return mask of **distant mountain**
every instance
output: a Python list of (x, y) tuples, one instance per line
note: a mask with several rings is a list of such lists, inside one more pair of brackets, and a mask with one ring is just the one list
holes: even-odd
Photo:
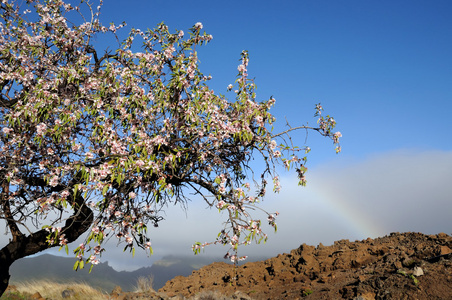
[(212, 258), (198, 256), (194, 257), (182, 257), (168, 256), (157, 261), (150, 267), (144, 267), (134, 271), (115, 271), (107, 262), (101, 263), (93, 268), (91, 273), (89, 273), (89, 265), (77, 272), (73, 271), (73, 266), (75, 262), (74, 258), (63, 257), (46, 254), (43, 255), (25, 258), (17, 261), (12, 265), (10, 270), (11, 278), (10, 283), (47, 279), (58, 283), (73, 282), (84, 282), (94, 287), (110, 293), (115, 286), (120, 286), (125, 291), (133, 291), (136, 289), (138, 278), (153, 276), (154, 280), (153, 288), (157, 290), (162, 287), (169, 280), (179, 275), (186, 276), (190, 275), (192, 271), (213, 262)]

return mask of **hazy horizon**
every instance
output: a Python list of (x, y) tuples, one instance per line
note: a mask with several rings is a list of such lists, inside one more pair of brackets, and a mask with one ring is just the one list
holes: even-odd
[[(277, 105), (271, 111), (277, 118), (276, 131), (287, 129), (286, 118), (292, 126), (317, 122), (313, 116), (315, 104), (321, 102), (327, 114), (331, 114), (337, 122), (336, 129), (342, 133), (342, 153), (336, 155), (331, 141), (319, 137), (311, 131), (306, 142), (312, 149), (308, 156), (307, 188), (297, 187), (294, 172), (281, 172), (282, 191), (278, 194), (268, 193), (261, 207), (269, 211), (279, 211), (278, 231), (275, 235), (269, 226), (264, 227), (269, 236), (267, 244), (243, 247), (238, 254), (253, 256), (273, 256), (296, 248), (303, 243), (328, 245), (339, 239), (359, 240), (387, 235), (393, 232), (451, 233), (452, 191), (452, 148), (450, 115), (452, 111), (452, 1), (446, 1), (316, 1), (231, 1), (227, 2), (201, 1), (177, 3), (159, 0), (127, 1), (104, 1), (101, 18), (105, 24), (127, 22), (127, 26), (121, 31), (124, 36), (132, 27), (144, 29), (152, 28), (164, 20), (172, 33), (177, 29), (186, 31), (197, 22), (202, 22), (204, 31), (213, 35), (213, 41), (199, 49), (200, 69), (213, 77), (211, 87), (217, 93), (226, 94), (226, 87), (235, 80), (241, 51), (245, 49), (250, 53), (249, 75), (257, 83), (257, 98), (262, 101), (274, 96)], [(221, 217), (216, 209), (206, 210), (207, 205), (194, 196), (185, 213), (178, 207), (168, 207), (166, 219), (158, 228), (151, 228), (149, 232), (155, 256), (149, 258), (138, 249), (134, 258), (111, 241), (100, 262), (108, 261), (116, 270), (130, 270), (149, 265), (165, 255), (193, 255), (190, 248), (194, 241), (214, 241), (221, 226)], [(222, 258), (227, 249), (220, 246), (206, 247), (204, 255)], [(294, 143), (303, 146), (305, 142), (304, 131), (294, 136)], [(7, 244), (9, 235), (0, 235), (0, 248)], [(100, 38), (96, 47), (108, 48)], [(53, 249), (45, 253), (66, 254)], [(69, 247), (78, 247), (79, 240)], [(256, 212), (264, 221), (265, 216)]]

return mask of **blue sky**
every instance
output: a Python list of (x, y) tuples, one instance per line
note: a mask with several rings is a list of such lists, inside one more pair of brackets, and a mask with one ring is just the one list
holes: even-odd
[[(256, 79), (258, 99), (265, 100), (272, 95), (278, 100), (273, 111), (283, 130), (286, 117), (293, 126), (307, 123), (315, 124), (313, 105), (320, 102), (338, 122), (337, 130), (343, 133), (341, 155), (336, 155), (331, 142), (310, 133), (307, 144), (313, 149), (309, 157), (308, 188), (297, 188), (293, 174), (283, 174), (283, 193), (269, 196), (263, 204), (268, 211), (280, 210), (278, 234), (271, 234), (268, 244), (242, 250), (245, 255), (272, 255), (287, 252), (305, 242), (309, 244), (330, 244), (335, 240), (346, 238), (353, 240), (386, 235), (394, 231), (418, 231), (430, 234), (442, 232), (451, 233), (452, 189), (449, 182), (452, 178), (452, 148), (450, 116), (452, 110), (452, 2), (446, 1), (261, 1), (127, 1), (106, 1), (102, 11), (104, 20), (117, 22), (126, 21), (130, 27), (151, 28), (163, 21), (172, 29), (187, 31), (195, 22), (203, 22), (205, 32), (213, 35), (212, 42), (198, 50), (201, 70), (213, 76), (212, 87), (217, 93), (224, 93), (228, 84), (234, 82), (241, 51), (247, 49), (250, 55), (249, 75)], [(156, 256), (167, 253), (190, 254), (188, 248), (194, 240), (205, 242), (213, 239), (221, 226), (217, 212), (206, 210), (204, 203), (194, 200), (185, 215), (179, 208), (168, 209), (167, 223), (154, 233), (153, 243)], [(220, 255), (226, 250), (219, 247), (206, 250), (206, 255)], [(300, 144), (304, 143), (305, 135), (301, 133), (294, 138)], [(138, 259), (126, 262), (130, 265), (142, 263)]]
[[(103, 24), (127, 22), (126, 30), (132, 27), (143, 29), (152, 28), (163, 21), (173, 30), (187, 30), (197, 22), (203, 22), (205, 32), (213, 35), (213, 41), (198, 50), (201, 70), (213, 76), (212, 87), (217, 93), (225, 93), (227, 84), (234, 82), (241, 51), (247, 49), (250, 54), (249, 74), (256, 79), (258, 99), (267, 100), (272, 94), (277, 101), (273, 112), (284, 130), (285, 118), (293, 125), (314, 124), (314, 105), (319, 102), (338, 122), (337, 128), (343, 135), (341, 142), (343, 152), (336, 156), (332, 143), (311, 133), (307, 143), (312, 149), (308, 162), (308, 188), (297, 188), (293, 174), (283, 174), (283, 193), (269, 196), (264, 205), (265, 209), (281, 211), (278, 234), (271, 234), (268, 244), (243, 250), (246, 255), (274, 255), (291, 250), (301, 244), (331, 243), (342, 238), (355, 239), (382, 236), (394, 231), (418, 231), (430, 234), (442, 232), (451, 233), (452, 194), (452, 146), (450, 116), (452, 110), (452, 1), (270, 1), (266, 0), (254, 1), (126, 1), (106, 0), (102, 10)], [(195, 241), (213, 240), (221, 225), (217, 212), (205, 210), (205, 205), (194, 199), (186, 213), (169, 208), (167, 222), (151, 235), (157, 258), (170, 253), (190, 255), (190, 245)], [(139, 255), (131, 261), (120, 250), (110, 249), (103, 258), (119, 269), (130, 269), (149, 264), (151, 260)], [(206, 255), (221, 255), (226, 249), (206, 249)], [(305, 137), (301, 132), (294, 139), (303, 146)]]
[[(215, 37), (210, 44), (200, 49), (201, 70), (213, 76), (212, 87), (223, 94), (227, 85), (235, 79), (240, 52), (245, 49), (250, 53), (249, 75), (255, 77), (258, 88), (258, 96), (265, 100), (272, 95), (278, 100), (273, 112), (282, 122), (285, 116), (292, 123), (312, 121), (313, 105), (319, 101), (338, 121), (338, 129), (345, 135), (342, 140), (343, 156), (365, 157), (369, 154), (405, 148), (435, 149), (450, 150), (452, 146), (450, 135), (449, 114), (452, 110), (452, 20), (452, 3), (448, 1), (232, 1), (225, 2), (213, 1), (128, 1), (126, 6), (122, 1), (106, 1), (102, 11), (104, 21), (127, 22), (130, 27), (149, 28), (163, 21), (172, 29), (181, 29), (185, 31), (198, 21), (204, 23), (204, 29)], [(330, 150), (327, 145), (319, 144), (319, 162), (325, 159), (324, 154)]]

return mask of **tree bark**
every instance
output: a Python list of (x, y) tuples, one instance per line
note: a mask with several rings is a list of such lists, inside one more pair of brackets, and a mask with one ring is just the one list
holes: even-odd
[[(10, 276), (9, 269), (13, 262), (17, 260), (59, 245), (58, 243), (51, 245), (46, 240), (49, 233), (46, 230), (42, 229), (28, 236), (22, 235), (13, 239), (4, 247), (0, 251), (0, 298), (6, 289), (9, 283)], [(72, 216), (67, 219), (65, 225), (61, 231), (65, 236), (69, 243), (74, 241), (89, 229), (94, 219), (93, 214), (91, 209), (85, 205), (83, 197), (78, 195), (73, 205), (74, 212)]]

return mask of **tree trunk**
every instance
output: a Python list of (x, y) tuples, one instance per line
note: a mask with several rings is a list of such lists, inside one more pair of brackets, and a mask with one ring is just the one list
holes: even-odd
[(1, 296), (7, 288), (10, 276), (9, 269), (13, 262), (19, 259), (39, 252), (51, 247), (53, 247), (46, 242), (47, 231), (43, 230), (39, 231), (26, 237), (22, 236), (22, 238), (16, 240), (10, 241), (5, 247), (0, 250), (0, 295)]
[(10, 276), (9, 271), (9, 270), (11, 263), (8, 262), (3, 260), (4, 259), (0, 259), (0, 297), (1, 297), (8, 286)]
[[(9, 269), (13, 262), (17, 260), (37, 253), (53, 247), (59, 246), (58, 243), (52, 245), (47, 242), (47, 235), (50, 233), (43, 229), (27, 236), (24, 235), (16, 236), (4, 247), (0, 251), (0, 298), (3, 294), (8, 286), (10, 276)], [(67, 219), (65, 225), (61, 231), (65, 236), (69, 243), (74, 241), (81, 236), (84, 232), (88, 230), (94, 219), (93, 214), (91, 209), (85, 205), (82, 196), (76, 197), (73, 215)]]

